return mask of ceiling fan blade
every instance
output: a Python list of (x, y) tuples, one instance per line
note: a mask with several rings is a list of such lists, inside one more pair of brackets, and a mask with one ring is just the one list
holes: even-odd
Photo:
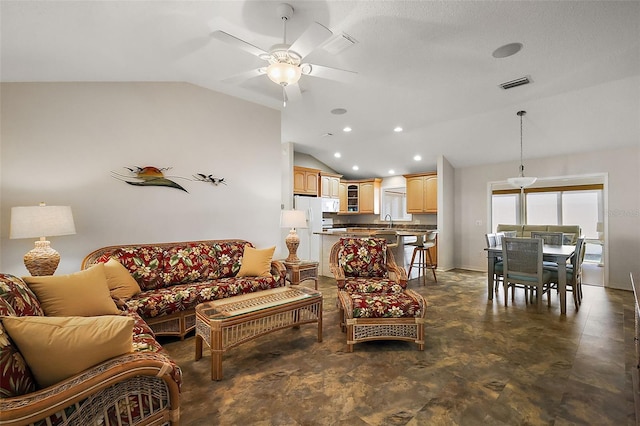
[(252, 70), (240, 73), (222, 80), (223, 82), (231, 84), (236, 84), (241, 83), (247, 80), (263, 75), (265, 75), (264, 68), (258, 68)]
[[(348, 83), (352, 82), (357, 74), (357, 72), (328, 67), (319, 65), (311, 64), (302, 64), (301, 67), (303, 70), (303, 74), (315, 77), (333, 80)], [(309, 69), (309, 71), (305, 70)]]
[(215, 38), (219, 40), (232, 46), (236, 47), (249, 53), (255, 56), (260, 57), (260, 55), (267, 55), (269, 54), (262, 49), (221, 30), (218, 30), (211, 33), (211, 37)]
[(300, 55), (301, 58), (304, 58), (323, 42), (333, 35), (332, 31), (315, 21), (311, 26), (309, 26), (301, 36), (293, 43), (289, 49)]
[(302, 96), (301, 90), (298, 84), (291, 84), (293, 85), (289, 85), (285, 86), (285, 91), (289, 100), (294, 102), (299, 100), (303, 97)]

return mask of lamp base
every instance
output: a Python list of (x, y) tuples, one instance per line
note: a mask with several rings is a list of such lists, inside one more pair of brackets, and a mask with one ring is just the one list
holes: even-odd
[(35, 248), (25, 254), (24, 261), (25, 266), (32, 276), (40, 276), (53, 275), (59, 264), (60, 260), (60, 256), (57, 251), (50, 247), (50, 242), (46, 240), (35, 241)]
[(299, 237), (295, 229), (291, 229), (290, 233), (288, 235), (285, 240), (286, 245), (289, 251), (289, 256), (285, 260), (285, 262), (290, 263), (300, 263), (300, 260), (296, 254), (300, 241)]

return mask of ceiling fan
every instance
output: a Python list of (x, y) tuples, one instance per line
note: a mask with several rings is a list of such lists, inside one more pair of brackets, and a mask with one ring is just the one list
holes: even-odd
[(277, 13), (283, 23), (283, 43), (272, 45), (268, 52), (254, 45), (221, 30), (214, 31), (211, 35), (216, 39), (243, 50), (261, 59), (269, 62), (268, 66), (262, 67), (242, 73), (224, 80), (231, 83), (239, 82), (266, 74), (271, 80), (282, 87), (284, 104), (285, 108), (288, 99), (300, 99), (301, 93), (298, 82), (302, 75), (306, 75), (334, 80), (343, 81), (356, 74), (355, 72), (302, 62), (307, 55), (333, 35), (332, 31), (317, 22), (312, 23), (297, 40), (291, 44), (287, 44), (286, 33), (286, 23), (293, 15), (294, 8), (290, 5), (284, 3), (277, 6)]

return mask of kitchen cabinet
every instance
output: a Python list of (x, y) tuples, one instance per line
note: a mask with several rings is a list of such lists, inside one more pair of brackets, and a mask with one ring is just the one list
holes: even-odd
[(347, 208), (348, 204), (347, 199), (347, 184), (343, 182), (340, 182), (339, 187), (339, 213), (347, 213)]
[(320, 182), (321, 180), (320, 188), (320, 192), (322, 197), (335, 198), (339, 198), (339, 194), (340, 178), (343, 176), (320, 171)]
[(316, 169), (294, 166), (293, 179), (293, 191), (294, 195), (309, 195), (318, 196), (318, 187), (320, 175), (320, 170)]
[(424, 213), (437, 213), (437, 174), (434, 172), (430, 173), (405, 175), (407, 195), (407, 213), (417, 214)]
[(341, 181), (339, 186), (340, 202), (340, 213), (355, 214), (379, 214), (380, 208), (380, 187), (381, 179), (377, 178), (371, 179), (347, 181)]

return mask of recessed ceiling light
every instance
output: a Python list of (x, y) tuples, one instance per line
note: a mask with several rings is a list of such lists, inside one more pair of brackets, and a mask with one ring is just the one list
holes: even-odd
[(335, 154), (334, 152), (334, 156), (335, 158), (339, 158), (341, 157), (341, 153), (340, 152), (336, 152)]
[(399, 126), (398, 126), (394, 128), (394, 132), (402, 132), (403, 130), (403, 128)]
[(351, 132), (352, 130), (352, 128), (348, 126), (347, 126), (343, 128), (343, 131), (346, 132)]
[(422, 159), (423, 158), (419, 155), (416, 155), (412, 158), (416, 161), (421, 161)]
[(523, 45), (522, 43), (509, 43), (498, 48), (491, 54), (495, 58), (505, 58), (516, 54), (522, 49)]
[(332, 109), (330, 112), (335, 115), (341, 115), (346, 113), (347, 111), (346, 109), (342, 108), (334, 108), (336, 109)]
[(388, 174), (392, 175), (396, 172), (392, 169), (390, 169), (388, 172)]
[(355, 171), (359, 170), (359, 167), (356, 165), (355, 165), (351, 168)]

